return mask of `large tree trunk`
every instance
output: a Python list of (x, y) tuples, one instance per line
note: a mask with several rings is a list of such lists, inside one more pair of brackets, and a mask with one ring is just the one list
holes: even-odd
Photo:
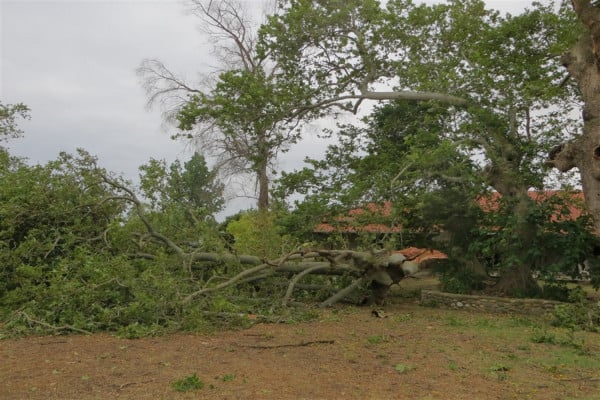
[(513, 145), (509, 139), (510, 132), (497, 134), (491, 131), (489, 135), (498, 151), (488, 153), (492, 162), (485, 171), (486, 182), (500, 193), (503, 201), (511, 207), (509, 212), (515, 220), (511, 228), (516, 239), (511, 240), (505, 246), (500, 248), (502, 254), (498, 254), (502, 262), (501, 277), (494, 289), (499, 293), (520, 296), (529, 296), (539, 293), (540, 287), (532, 277), (531, 267), (528, 263), (528, 251), (536, 232), (536, 226), (527, 219), (533, 202), (528, 193), (531, 182), (523, 177), (520, 164), (524, 156), (517, 147)]
[(532, 272), (529, 266), (524, 264), (514, 264), (504, 271), (500, 279), (494, 288), (494, 291), (500, 294), (506, 294), (515, 297), (536, 297), (541, 293), (541, 289), (537, 282), (532, 276)]
[(532, 276), (531, 266), (528, 264), (527, 255), (534, 236), (536, 227), (531, 222), (526, 219), (533, 201), (529, 196), (527, 186), (516, 185), (512, 188), (515, 192), (506, 194), (513, 200), (512, 214), (517, 220), (514, 229), (514, 233), (518, 238), (505, 250), (511, 254), (503, 254), (501, 259), (511, 260), (511, 265), (505, 265), (500, 278), (494, 289), (500, 293), (518, 297), (534, 297), (540, 293), (540, 288), (537, 282)]
[(264, 131), (257, 131), (257, 138), (255, 160), (254, 166), (257, 178), (258, 192), (258, 201), (257, 206), (260, 211), (267, 211), (269, 207), (269, 177), (268, 173), (269, 167), (269, 160), (271, 160), (271, 147), (268, 142), (268, 134)]
[(268, 210), (269, 204), (269, 185), (268, 168), (266, 162), (260, 165), (257, 172), (258, 188), (258, 201), (257, 205), (259, 210), (264, 211)]
[(583, 135), (554, 149), (550, 154), (548, 163), (563, 172), (567, 171), (573, 168), (578, 168), (580, 172), (583, 190), (587, 207), (594, 221), (595, 229), (600, 233), (600, 10), (599, 6), (592, 5), (589, 0), (572, 0), (573, 8), (586, 29), (578, 41), (569, 52), (563, 55), (561, 60), (571, 76), (578, 84), (584, 103), (582, 114), (584, 124)]

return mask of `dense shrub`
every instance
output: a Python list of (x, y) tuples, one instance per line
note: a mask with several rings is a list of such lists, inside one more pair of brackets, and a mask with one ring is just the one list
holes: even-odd
[(545, 284), (542, 289), (542, 297), (546, 299), (565, 302), (569, 301), (571, 289), (563, 282), (552, 281)]
[[(31, 166), (5, 156), (0, 164), (0, 316), (4, 334), (115, 331), (129, 337), (162, 333), (178, 329), (204, 329), (208, 324), (205, 315), (214, 305), (203, 299), (187, 303), (183, 302), (184, 297), (215, 276), (239, 270), (239, 266), (220, 263), (191, 263), (190, 255), (196, 251), (219, 251), (223, 248), (211, 212), (219, 209), (220, 200), (210, 200), (208, 192), (197, 189), (204, 178), (210, 181), (211, 176), (204, 167), (203, 160), (196, 157), (182, 169), (178, 163), (165, 172), (166, 164), (152, 163), (144, 170), (154, 178), (142, 180), (146, 190), (158, 189), (160, 195), (153, 198), (151, 205), (142, 204), (126, 182), (109, 174), (97, 166), (96, 159), (82, 150), (75, 156), (62, 153), (59, 158), (44, 165)], [(174, 246), (169, 246), (163, 237), (168, 237)]]
[(553, 325), (568, 328), (574, 330), (584, 330), (596, 332), (600, 332), (600, 301), (593, 303), (589, 302), (585, 291), (579, 287), (569, 290), (568, 300), (571, 304), (560, 305), (556, 306), (553, 315)]
[(276, 221), (277, 214), (274, 212), (251, 210), (241, 214), (238, 219), (232, 221), (226, 226), (227, 231), (233, 238), (234, 243), (233, 248), (239, 254), (251, 254), (266, 259), (274, 259), (295, 249), (298, 244), (291, 236), (282, 233), (281, 228), (277, 226)]
[(467, 269), (462, 268), (460, 269), (452, 269), (441, 274), (440, 278), (441, 288), (444, 291), (449, 293), (464, 294), (469, 294), (475, 290), (479, 290), (484, 289), (483, 276)]

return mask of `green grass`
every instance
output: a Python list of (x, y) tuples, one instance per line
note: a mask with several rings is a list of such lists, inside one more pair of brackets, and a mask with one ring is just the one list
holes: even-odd
[(202, 389), (204, 387), (204, 383), (200, 380), (196, 374), (194, 374), (173, 382), (171, 386), (175, 390), (179, 392), (185, 392)]
[(402, 364), (396, 364), (394, 367), (395, 371), (401, 374), (407, 373), (413, 370), (414, 368), (413, 366)]
[(384, 343), (389, 341), (389, 337), (385, 335), (372, 335), (367, 338), (368, 343), (373, 345), (378, 344)]

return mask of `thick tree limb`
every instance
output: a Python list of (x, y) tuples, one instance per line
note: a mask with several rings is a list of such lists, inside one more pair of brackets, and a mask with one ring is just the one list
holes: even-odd
[[(290, 111), (289, 115), (289, 119), (300, 118), (315, 110), (337, 107), (345, 111), (356, 113), (360, 104), (365, 100), (373, 100), (377, 101), (388, 100), (423, 101), (438, 101), (446, 104), (460, 106), (468, 104), (467, 100), (456, 96), (432, 92), (394, 91), (386, 91), (380, 92), (364, 90), (357, 94), (347, 94), (329, 98), (304, 106), (298, 108), (294, 111)], [(342, 103), (348, 100), (358, 100), (355, 104), (349, 107)]]
[(225, 282), (213, 287), (204, 288), (192, 293), (184, 298), (183, 303), (185, 304), (191, 302), (195, 298), (202, 295), (227, 287), (231, 286), (236, 283), (240, 281), (241, 279), (262, 271), (267, 268), (271, 267), (267, 264), (262, 264), (258, 266), (244, 271), (238, 274)]
[(378, 92), (363, 90), (358, 98), (373, 100), (400, 100), (423, 101), (437, 101), (452, 105), (465, 105), (468, 103), (465, 99), (455, 96), (441, 93), (429, 92), (396, 91), (388, 92)]
[[(330, 306), (344, 297), (363, 283), (372, 281), (375, 275), (382, 273), (382, 268), (386, 268), (393, 258), (386, 252), (377, 253), (361, 252), (345, 250), (321, 250), (304, 254), (298, 252), (292, 253), (275, 261), (262, 263), (252, 268), (247, 269), (217, 285), (200, 289), (186, 296), (183, 302), (188, 303), (200, 296), (245, 282), (251, 281), (273, 275), (265, 271), (270, 268), (273, 273), (292, 272), (297, 274), (290, 282), (283, 300), (284, 305), (289, 302), (296, 284), (305, 276), (312, 273), (329, 274), (347, 274), (359, 277), (352, 284), (337, 293), (321, 304), (322, 307)], [(317, 255), (327, 258), (328, 262), (318, 261), (302, 261), (306, 258), (313, 258)], [(204, 253), (204, 260), (217, 260), (216, 255)], [(247, 261), (256, 261), (251, 256)]]
[(319, 307), (323, 308), (332, 306), (332, 305), (341, 300), (348, 295), (361, 286), (361, 285), (366, 284), (371, 281), (371, 277), (365, 276), (355, 280), (350, 285), (343, 289), (338, 292), (320, 304)]
[(287, 290), (282, 302), (283, 306), (286, 306), (292, 295), (295, 287), (298, 282), (305, 276), (311, 273), (313, 273), (322, 269), (329, 268), (327, 267), (318, 266), (314, 266), (305, 270), (297, 274), (290, 282)]
[(575, 141), (564, 143), (559, 145), (550, 150), (546, 164), (547, 166), (555, 168), (562, 172), (566, 172), (576, 167), (577, 167), (576, 159), (577, 151), (577, 145)]

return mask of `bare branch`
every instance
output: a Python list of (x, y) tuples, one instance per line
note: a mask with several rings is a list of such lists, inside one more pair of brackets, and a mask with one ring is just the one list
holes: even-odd
[[(220, 63), (235, 68), (241, 64), (247, 71), (254, 71), (260, 63), (255, 51), (257, 39), (254, 31), (250, 29), (253, 23), (244, 17), (245, 11), (241, 3), (233, 0), (191, 0), (191, 12), (200, 18), (203, 24), (200, 28), (212, 38), (215, 55), (219, 55)], [(217, 46), (218, 42), (231, 42), (230, 46), (225, 45)]]
[(149, 97), (147, 103), (149, 108), (159, 101), (163, 104), (167, 104), (172, 103), (178, 106), (184, 103), (188, 100), (185, 95), (193, 93), (199, 94), (203, 92), (191, 87), (167, 68), (161, 61), (154, 59), (145, 59), (136, 70), (137, 75), (141, 78), (143, 87)]

